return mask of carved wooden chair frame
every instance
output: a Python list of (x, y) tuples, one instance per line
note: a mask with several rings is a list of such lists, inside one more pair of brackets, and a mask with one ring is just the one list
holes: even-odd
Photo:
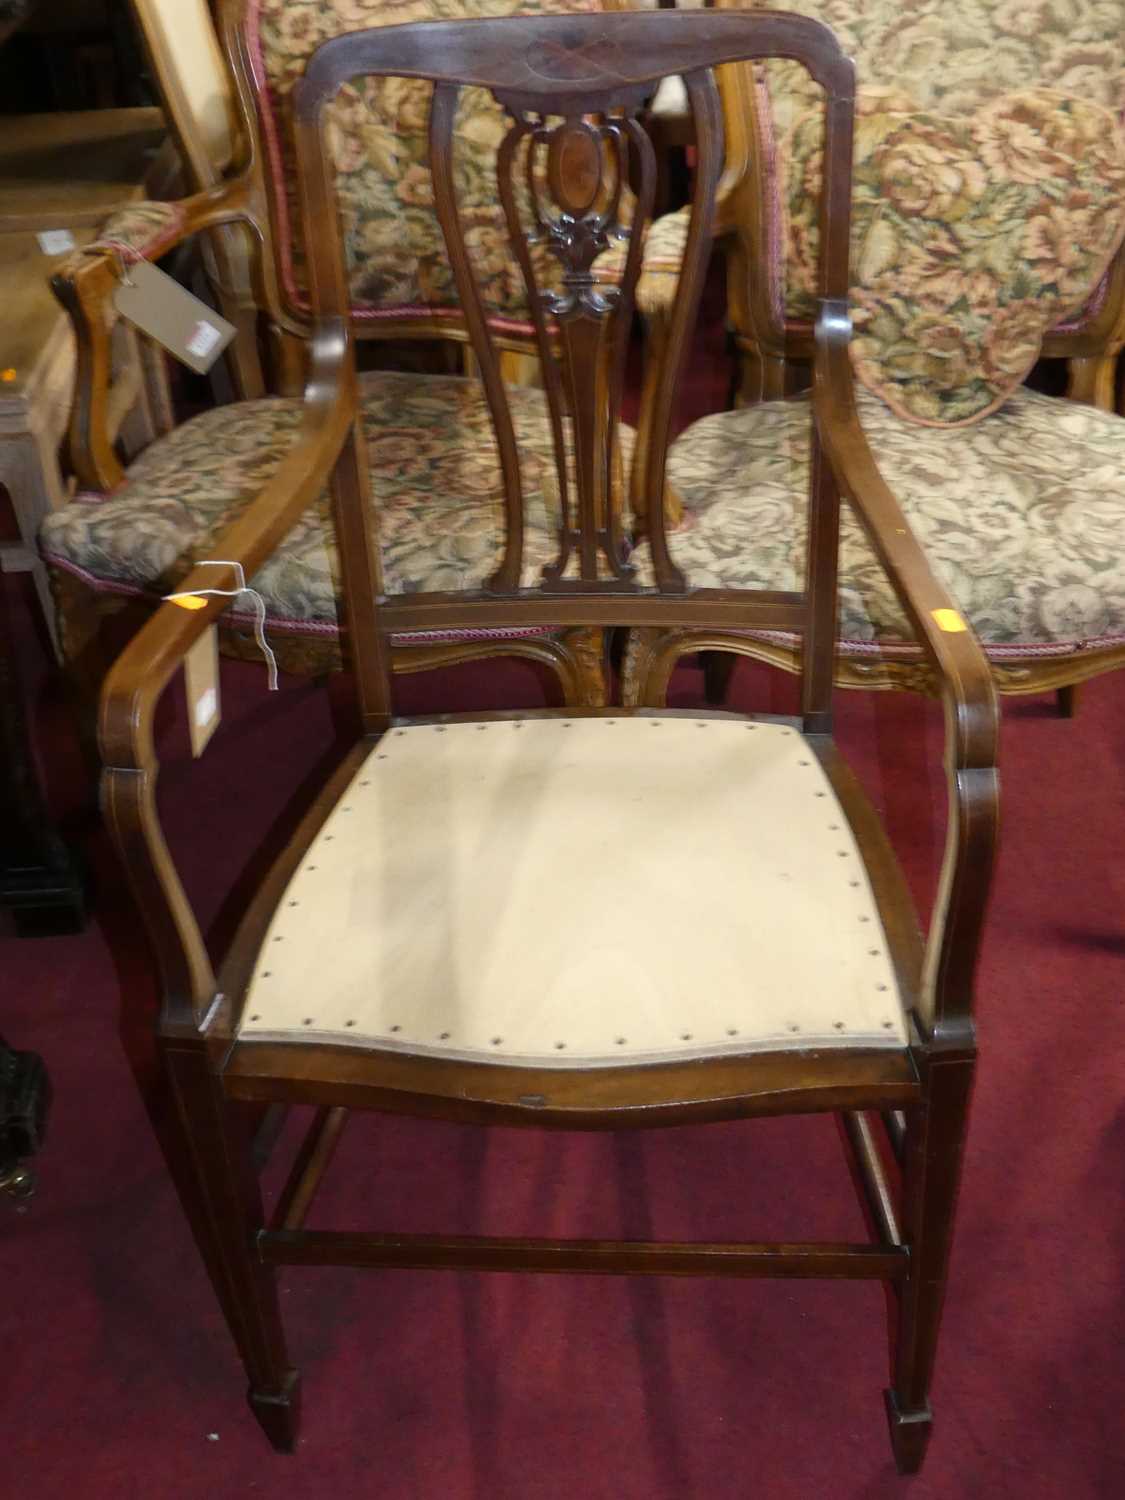
[[(917, 1468), (931, 1427), (928, 1397), (974, 1054), (973, 977), (997, 821), (996, 702), (988, 667), (971, 632), (946, 628), (955, 605), (934, 577), (872, 460), (856, 416), (848, 356), (847, 273), (854, 72), (827, 28), (804, 18), (766, 12), (716, 16), (664, 12), (415, 24), (340, 37), (317, 51), (297, 92), (301, 194), (310, 237), (314, 319), (303, 426), (282, 467), (214, 548), (252, 576), (327, 481), (334, 497), (360, 735), (256, 895), (224, 960), (214, 968), (162, 835), (156, 803), (155, 706), (189, 650), (231, 602), (211, 595), (192, 613), (165, 602), (131, 642), (106, 680), (101, 715), (105, 808), (161, 965), (164, 998), (157, 1031), (186, 1138), (185, 1205), (250, 1378), (250, 1404), (275, 1447), (292, 1448), (298, 1421), (298, 1379), (287, 1358), (273, 1274), (279, 1264), (883, 1278), (898, 1294), (897, 1355), (887, 1410), (899, 1465)], [(561, 622), (572, 626), (788, 628), (803, 633), (801, 731), (850, 821), (876, 892), (912, 1031), (903, 1050), (846, 1045), (823, 1052), (749, 1052), (640, 1067), (532, 1068), (240, 1035), (243, 1006), (267, 927), (288, 880), (361, 761), (394, 723), (388, 640), (399, 629)], [(814, 408), (819, 457), (811, 473), (809, 562), (805, 588), (788, 594), (690, 588), (668, 553), (662, 506), (649, 509), (653, 587), (640, 588), (623, 551), (610, 474), (630, 307), (641, 255), (634, 236), (619, 297), (604, 297), (589, 277), (590, 258), (614, 224), (593, 203), (608, 158), (620, 178), (626, 140), (640, 158), (639, 219), (651, 212), (655, 166), (636, 117), (654, 78), (685, 75), (698, 141), (693, 220), (643, 462), (647, 494), (660, 496), (676, 382), (699, 303), (722, 151), (715, 65), (749, 56), (794, 56), (825, 86), (827, 128)], [(872, 1244), (627, 1244), (310, 1231), (301, 1226), (344, 1116), (352, 1107), (545, 1128), (623, 1128), (803, 1111), (843, 1110), (876, 1229)], [(497, 574), (482, 592), (381, 597), (346, 291), (332, 180), (320, 134), (324, 108), (345, 81), (367, 73), (435, 81), (430, 133), (436, 204), (496, 427), (506, 483), (506, 546)], [(533, 299), (552, 410), (575, 424), (572, 500), (560, 525), (558, 560), (536, 587), (519, 587), (523, 512), (504, 383), (459, 226), (450, 166), (450, 127), (458, 86), (489, 87), (514, 119), (499, 169), (510, 167), (519, 137), (539, 134), (555, 209), (537, 218), (564, 263), (563, 291), (551, 303), (560, 354), (556, 365), (539, 300)], [(922, 940), (904, 882), (875, 815), (831, 741), (836, 558), (840, 487), (845, 487), (920, 637), (945, 700), (949, 839), (928, 939)], [(231, 1121), (230, 1101), (316, 1103), (320, 1111), (273, 1226), (264, 1225), (258, 1188)], [(261, 215), (253, 177), (197, 200), (191, 220), (198, 227)], [(904, 1173), (901, 1215), (875, 1133), (882, 1118)], [(184, 590), (221, 587), (223, 569), (202, 567), (184, 581)], [(108, 286), (112, 268), (98, 261), (85, 276)]]

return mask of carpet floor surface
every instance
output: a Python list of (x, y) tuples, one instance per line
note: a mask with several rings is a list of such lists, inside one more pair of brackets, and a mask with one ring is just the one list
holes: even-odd
[[(47, 1059), (56, 1094), (38, 1196), (22, 1211), (0, 1201), (0, 1493), (28, 1500), (88, 1497), (378, 1497), (382, 1500), (742, 1500), (1119, 1497), (1125, 1493), (1125, 1213), (1125, 863), (1125, 686), (1119, 676), (1088, 685), (1074, 721), (1059, 719), (1049, 698), (1009, 701), (1004, 708), (1002, 849), (978, 985), (981, 1053), (947, 1307), (933, 1395), (935, 1429), (924, 1474), (904, 1481), (893, 1472), (881, 1401), (889, 1370), (884, 1293), (878, 1285), (292, 1270), (281, 1280), (291, 1351), (304, 1376), (304, 1428), (296, 1456), (273, 1455), (244, 1404), (244, 1379), (181, 1213), (157, 1141), (167, 1110), (150, 1040), (156, 988), (139, 927), (102, 833), (81, 815), (83, 779), (65, 702), (32, 630), (25, 580), (9, 581), (37, 747), (57, 818), (86, 847), (98, 885), (92, 922), (81, 936), (23, 941), (0, 932), (0, 1031)], [(350, 1125), (310, 1221), (320, 1226), (644, 1238), (853, 1238), (865, 1235), (834, 1118), (757, 1122), (611, 1136), (492, 1130), (369, 1116)], [(209, 936), (220, 943), (271, 848), (277, 811), (313, 784), (336, 739), (340, 690), (290, 678), (271, 696), (257, 665), (222, 664), (223, 723), (204, 758), (191, 762), (173, 689), (161, 725), (161, 802), (171, 845)], [(916, 696), (838, 694), (838, 737), (883, 812), (922, 909), (929, 901), (944, 837), (940, 712)], [(530, 666), (502, 663), (397, 679), (402, 712), (542, 706), (552, 691)], [(793, 681), (742, 662), (733, 680), (732, 708), (788, 711)], [(701, 675), (689, 664), (673, 679), (672, 706), (701, 703)], [(286, 1153), (279, 1149), (267, 1183), (276, 1192)]]

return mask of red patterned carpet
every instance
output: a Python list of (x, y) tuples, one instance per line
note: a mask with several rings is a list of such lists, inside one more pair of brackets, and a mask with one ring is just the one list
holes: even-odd
[[(1003, 848), (979, 984), (981, 1060), (949, 1299), (934, 1395), (936, 1426), (924, 1475), (900, 1481), (891, 1464), (880, 1393), (888, 1378), (883, 1293), (877, 1286), (291, 1271), (283, 1283), (292, 1353), (305, 1374), (305, 1427), (296, 1457), (274, 1456), (243, 1404), (243, 1378), (180, 1212), (149, 1120), (165, 1111), (148, 1037), (155, 992), (136, 921), (99, 833), (85, 833), (99, 883), (93, 923), (77, 938), (0, 942), (0, 1031), (46, 1056), (57, 1095), (38, 1196), (24, 1214), (0, 1202), (2, 1490), (25, 1500), (65, 1497), (340, 1496), (466, 1500), (686, 1500), (930, 1497), (1118, 1497), (1125, 1493), (1123, 1437), (1125, 1224), (1125, 866), (1122, 862), (1125, 683), (1112, 677), (1085, 689), (1076, 721), (1060, 721), (1048, 699), (1010, 703), (1005, 711)], [(781, 1121), (609, 1137), (555, 1136), (369, 1118), (350, 1127), (312, 1220), (323, 1225), (640, 1237), (849, 1238), (864, 1233), (834, 1120)], [(227, 932), (248, 876), (267, 857), (276, 810), (311, 780), (333, 744), (332, 693), (295, 679), (268, 697), (260, 668), (223, 664), (224, 723), (204, 759), (191, 763), (174, 713), (167, 714), (162, 798), (173, 848), (211, 933)], [(926, 901), (942, 845), (941, 717), (916, 697), (841, 695), (839, 735), (877, 798), (921, 900)], [(82, 784), (65, 706), (29, 627), (20, 635), (45, 771), (58, 816), (76, 828)], [(537, 705), (546, 689), (532, 669), (510, 664), (399, 680), (404, 711)], [(793, 683), (743, 664), (734, 679), (734, 707), (788, 707)], [(674, 704), (699, 702), (700, 674), (689, 666), (675, 679)], [(12, 590), (26, 628), (27, 596)]]

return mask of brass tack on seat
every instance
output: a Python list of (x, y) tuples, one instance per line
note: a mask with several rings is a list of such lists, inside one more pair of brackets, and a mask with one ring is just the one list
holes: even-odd
[(248, 1019), (252, 1022), (256, 1022), (260, 1020), (260, 1014), (252, 1014)]
[(681, 1040), (688, 1041), (692, 1039), (692, 1033), (682, 1033), (681, 1036)]
[(442, 725), (436, 725), (435, 728), (436, 732), (441, 733), (446, 732), (446, 726)]
[(868, 951), (869, 956), (879, 956), (880, 950), (876, 948), (873, 948)]
[(696, 727), (703, 729), (707, 729), (708, 725), (705, 721), (696, 721)]
[(396, 736), (401, 736), (405, 734), (405, 730), (400, 729), (395, 731)]
[(858, 888), (860, 885), (860, 881), (857, 879), (848, 881), (851, 888)]
[(859, 916), (860, 923), (867, 923), (870, 921), (870, 917), (864, 914)]
[(362, 787), (367, 787), (371, 784), (369, 779), (365, 779), (358, 784)]
[(885, 1020), (881, 1023), (884, 1029), (894, 1029), (894, 1022), (891, 1020)]
[(758, 726), (752, 723), (749, 723), (744, 726), (749, 730), (755, 730)]
[(837, 1021), (833, 1023), (834, 1029), (841, 1031), (845, 1029), (845, 1023), (842, 1021)]
[(738, 1035), (738, 1028), (728, 1028), (726, 1033), (729, 1037), (733, 1037)]
[(355, 1027), (356, 1023), (354, 1019), (348, 1019), (345, 1023), (346, 1027), (350, 1028)]
[(279, 942), (283, 940), (282, 935), (275, 935), (272, 940), (274, 943)]
[(563, 1041), (556, 1041), (555, 1046), (556, 1050), (561, 1050), (565, 1049), (567, 1044)]
[(394, 1024), (389, 1027), (389, 1033), (397, 1033), (401, 1031), (401, 1026), (398, 1024)]
[(481, 732), (487, 730), (488, 726), (489, 725), (481, 723), (476, 725), (476, 731)]
[(803, 767), (808, 767), (811, 763), (807, 760), (802, 760), (799, 760), (798, 764)]
[(332, 841), (335, 835), (325, 835), (325, 841)]
[(491, 1038), (491, 1045), (496, 1046), (500, 1045), (503, 1039), (499, 1036)]
[(295, 907), (299, 904), (297, 900), (290, 900), (288, 904), (291, 907)]
[(272, 971), (262, 971), (260, 978), (266, 978), (271, 977)]
[(616, 1038), (616, 1045), (622, 1046), (626, 1044), (627, 1038), (622, 1036)]
[(798, 1033), (801, 1029), (799, 1025), (795, 1023), (789, 1023), (788, 1030), (792, 1033)]
[(844, 850), (837, 850), (837, 856), (843, 858), (848, 856), (848, 851)]
[(307, 872), (315, 872), (318, 867), (314, 865), (310, 865), (306, 867)]
[(377, 756), (378, 759), (386, 759), (388, 754), (384, 753), (378, 753)]
[(819, 790), (814, 792), (814, 796), (818, 798), (822, 798), (826, 796), (826, 794), (823, 790)]
[(878, 992), (885, 992), (889, 987), (884, 983), (878, 983), (875, 987)]
[(302, 1025), (308, 1026), (312, 1026), (314, 1018), (305, 1018)]
[(448, 1040), (451, 1034), (447, 1031), (443, 1031), (443, 1032), (439, 1034), (439, 1040)]

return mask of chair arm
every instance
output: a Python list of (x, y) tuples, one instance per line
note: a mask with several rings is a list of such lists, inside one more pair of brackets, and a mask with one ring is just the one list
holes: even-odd
[(851, 504), (916, 631), (940, 684), (946, 723), (946, 767), (949, 795), (946, 848), (927, 941), (920, 999), (920, 1018), (936, 1044), (952, 1048), (972, 1045), (971, 993), (973, 975), (994, 857), (998, 807), (997, 747), (999, 720), (995, 686), (986, 656), (951, 596), (935, 576), (897, 500), (879, 472), (859, 420), (848, 348), (851, 329), (846, 303), (824, 301), (817, 325), (813, 400), (818, 434), (841, 490)]
[[(153, 716), (161, 693), (193, 644), (234, 600), (209, 595), (200, 609), (187, 610), (165, 601), (120, 654), (103, 684), (99, 717), (99, 740), (103, 762), (102, 807), (149, 932), (164, 981), (164, 1033), (196, 1033), (212, 1007), (216, 982), (202, 935), (164, 840), (155, 800), (158, 766), (153, 739)], [(249, 580), (329, 482), (356, 420), (358, 397), (353, 365), (344, 361), (349, 336), (342, 321), (319, 327), (313, 341), (311, 375), (306, 389), (304, 417), (295, 442), (275, 474), (245, 510), (208, 548), (215, 557), (240, 565)], [(181, 584), (178, 592), (237, 586), (237, 569), (195, 568)]]
[(220, 224), (242, 221), (257, 229), (258, 218), (252, 208), (250, 184), (245, 177), (174, 203), (146, 202), (131, 205), (109, 219), (98, 239), (71, 257), (51, 279), (52, 289), (71, 317), (76, 339), (77, 370), (68, 439), (70, 461), (83, 488), (106, 492), (121, 482), (124, 473), (113, 447), (110, 424), (111, 398), (111, 333), (116, 318), (111, 300), (125, 264), (162, 255), (198, 232)]

